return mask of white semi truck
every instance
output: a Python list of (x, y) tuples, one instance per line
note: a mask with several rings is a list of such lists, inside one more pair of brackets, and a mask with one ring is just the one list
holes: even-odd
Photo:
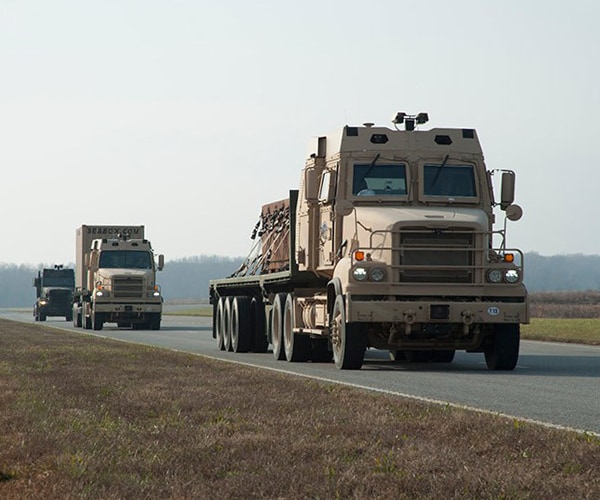
[[(291, 361), (321, 361), (333, 359), (339, 369), (360, 369), (367, 347), (388, 350), (394, 360), (429, 362), (452, 362), (456, 350), (483, 352), (490, 370), (512, 370), (518, 362), (521, 324), (530, 322), (527, 292), (523, 280), (523, 252), (506, 244), (506, 220), (519, 220), (523, 211), (514, 203), (515, 172), (487, 170), (476, 130), (469, 128), (418, 129), (429, 119), (426, 113), (415, 115), (397, 113), (393, 129), (366, 123), (362, 126), (347, 126), (336, 132), (317, 139), (306, 160), (298, 190), (292, 190), (287, 199), (264, 205), (253, 235), (257, 244), (239, 270), (231, 277), (211, 280), (210, 295), (214, 310), (213, 333), (221, 350), (265, 352), (269, 343), (276, 359)], [(494, 174), (501, 174), (501, 192), (499, 198), (494, 197)], [(496, 217), (504, 214), (502, 226), (496, 227)]]
[(73, 301), (73, 325), (86, 329), (101, 330), (104, 323), (115, 323), (120, 327), (159, 330), (162, 316), (163, 300), (160, 288), (156, 281), (156, 271), (162, 270), (164, 263), (164, 256), (159, 254), (157, 263), (150, 242), (144, 238), (144, 226), (124, 226), (82, 225), (76, 232), (76, 252), (75, 291)]

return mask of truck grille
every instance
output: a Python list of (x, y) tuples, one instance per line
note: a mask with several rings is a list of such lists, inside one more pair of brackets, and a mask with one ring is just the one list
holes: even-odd
[(124, 297), (134, 298), (143, 296), (143, 279), (136, 277), (113, 277), (113, 297)]
[(47, 294), (51, 304), (54, 306), (64, 306), (72, 304), (72, 293), (70, 290), (62, 289), (52, 289), (54, 290), (49, 290)]
[(399, 231), (399, 245), (395, 245), (395, 261), (398, 271), (398, 281), (408, 283), (473, 283), (475, 279), (474, 271), (475, 234), (471, 231), (463, 229), (419, 229), (411, 228)]

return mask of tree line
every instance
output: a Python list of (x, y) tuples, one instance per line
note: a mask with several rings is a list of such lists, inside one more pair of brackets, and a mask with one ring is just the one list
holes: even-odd
[[(588, 290), (600, 290), (600, 255), (586, 255), (580, 254), (545, 256), (533, 252), (526, 253), (524, 258), (525, 284), (530, 292), (540, 292)], [(196, 257), (184, 258), (167, 262), (163, 271), (159, 273), (157, 278), (166, 301), (203, 300), (208, 299), (208, 284), (210, 279), (228, 277), (239, 267), (243, 259), (226, 257), (201, 255)], [(0, 264), (0, 307), (24, 307), (33, 305), (35, 298), (35, 290), (31, 284), (39, 269), (53, 266), (41, 264), (37, 266), (10, 264)], [(65, 267), (73, 267), (72, 263)]]

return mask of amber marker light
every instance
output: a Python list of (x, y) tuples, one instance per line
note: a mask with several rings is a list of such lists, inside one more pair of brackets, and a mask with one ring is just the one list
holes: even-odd
[(514, 262), (514, 254), (510, 253), (504, 255), (504, 261), (510, 263)]
[(357, 261), (363, 261), (365, 258), (365, 253), (362, 251), (358, 250), (357, 252), (356, 250), (354, 256)]

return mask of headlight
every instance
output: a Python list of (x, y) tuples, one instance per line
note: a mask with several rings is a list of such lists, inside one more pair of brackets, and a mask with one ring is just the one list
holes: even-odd
[(49, 302), (45, 299), (41, 300), (40, 301), (40, 305), (45, 305)]
[(369, 276), (372, 281), (379, 282), (383, 280), (385, 276), (385, 270), (379, 267), (374, 267), (369, 270)]
[(365, 281), (367, 278), (367, 271), (365, 268), (361, 267), (356, 267), (352, 272), (353, 278), (358, 281)]
[(104, 292), (100, 291), (97, 291), (96, 294), (97, 297), (101, 297), (104, 296)]
[(492, 283), (497, 283), (501, 282), (503, 277), (502, 272), (498, 269), (490, 269), (487, 273), (488, 282), (489, 281)]
[(510, 269), (505, 272), (504, 278), (507, 283), (514, 283), (518, 282), (520, 278), (519, 273), (518, 271), (514, 269)]

